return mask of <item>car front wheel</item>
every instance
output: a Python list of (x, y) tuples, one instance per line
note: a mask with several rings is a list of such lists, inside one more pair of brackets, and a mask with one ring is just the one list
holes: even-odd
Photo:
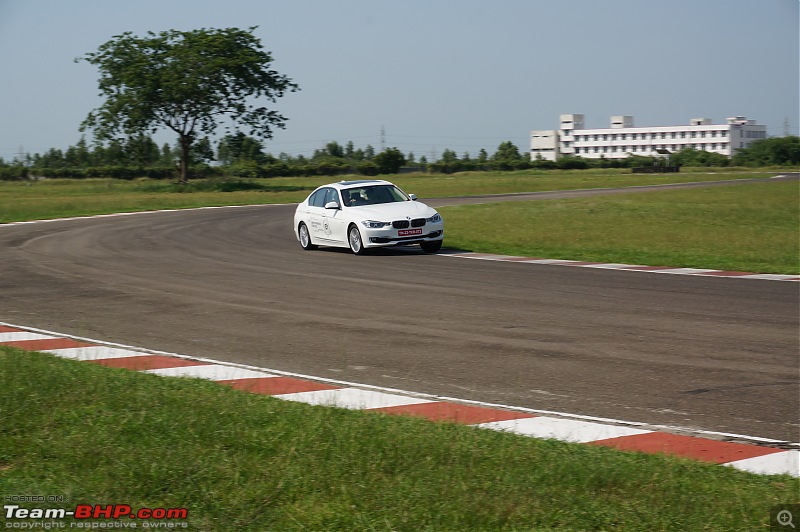
[(436, 253), (441, 249), (442, 245), (442, 240), (436, 241), (425, 241), (420, 243), (421, 249), (426, 253)]
[(357, 255), (363, 255), (365, 251), (359, 229), (355, 225), (351, 225), (348, 230), (348, 238), (349, 246), (352, 252)]
[(317, 246), (312, 243), (308, 229), (305, 223), (301, 223), (298, 228), (298, 234), (301, 245), (304, 250), (311, 250), (316, 249)]

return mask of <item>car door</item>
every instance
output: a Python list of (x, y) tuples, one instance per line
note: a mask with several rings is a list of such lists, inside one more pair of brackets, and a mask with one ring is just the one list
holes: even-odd
[(312, 241), (318, 241), (325, 238), (323, 230), (323, 217), (325, 201), (328, 188), (324, 188), (318, 190), (310, 196), (308, 203), (307, 214), (308, 226)]
[(344, 212), (342, 208), (342, 203), (337, 190), (329, 188), (325, 198), (325, 205), (332, 203), (336, 203), (339, 208), (331, 209), (323, 209), (323, 228), (326, 238), (334, 242), (342, 244), (346, 242), (346, 221), (344, 218)]

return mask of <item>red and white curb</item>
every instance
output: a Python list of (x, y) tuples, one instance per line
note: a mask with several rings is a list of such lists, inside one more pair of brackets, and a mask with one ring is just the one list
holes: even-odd
[(441, 256), (491, 261), (546, 265), (554, 265), (631, 271), (666, 274), (716, 277), (784, 281), (800, 281), (800, 275), (769, 274), (708, 269), (634, 265), (614, 263), (589, 262), (583, 261), (555, 259), (549, 259), (470, 252), (441, 252)]
[[(169, 353), (141, 350), (133, 347), (107, 343), (30, 328), (0, 322), (0, 344), (25, 350), (46, 352), (64, 358), (169, 377), (183, 377), (208, 379), (245, 391), (303, 403), (421, 417), (431, 420), (453, 422), (534, 437), (610, 447), (622, 450), (673, 455), (729, 466), (741, 470), (761, 474), (786, 474), (800, 478), (800, 449), (800, 444), (736, 435), (707, 432), (701, 434), (739, 440), (735, 442), (659, 431), (644, 424), (488, 404), (407, 392), (313, 377)], [(741, 443), (741, 439), (763, 444)]]

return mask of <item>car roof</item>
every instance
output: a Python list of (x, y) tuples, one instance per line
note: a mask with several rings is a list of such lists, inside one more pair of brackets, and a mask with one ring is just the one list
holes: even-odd
[(346, 181), (344, 180), (342, 181), (322, 186), (335, 188), (340, 190), (360, 185), (392, 185), (392, 183), (388, 181), (382, 180), (358, 180)]

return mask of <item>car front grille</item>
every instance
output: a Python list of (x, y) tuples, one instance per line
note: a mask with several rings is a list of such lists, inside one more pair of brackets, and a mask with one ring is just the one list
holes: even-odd
[(392, 222), (392, 226), (397, 229), (402, 229), (410, 227), (422, 227), (426, 225), (426, 221), (423, 217), (418, 219), (414, 219), (409, 222), (408, 220), (399, 220)]

